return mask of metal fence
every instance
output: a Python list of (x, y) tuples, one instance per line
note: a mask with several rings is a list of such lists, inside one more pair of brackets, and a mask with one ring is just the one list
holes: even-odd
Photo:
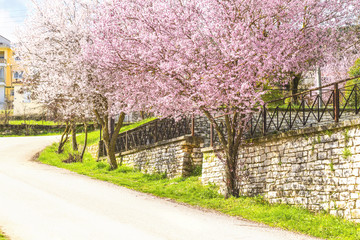
[[(245, 134), (245, 138), (253, 138), (263, 136), (270, 134), (314, 126), (324, 125), (339, 122), (340, 119), (348, 119), (357, 118), (360, 111), (360, 83), (350, 85), (344, 83), (357, 78), (351, 78), (329, 84), (319, 88), (315, 88), (293, 95), (267, 102), (258, 108), (247, 123)], [(166, 119), (156, 120), (129, 131), (120, 134), (116, 143), (116, 151), (117, 153), (134, 149), (143, 146), (161, 141), (192, 134), (192, 135), (207, 136), (210, 140), (210, 146), (215, 146), (218, 142), (218, 138), (216, 133), (214, 133), (214, 127), (211, 123), (209, 128), (206, 133), (195, 132), (195, 127), (196, 123), (193, 117), (185, 117), (180, 120)], [(216, 118), (221, 129), (225, 130), (225, 125), (222, 117)], [(106, 152), (102, 143), (102, 152)]]
[[(175, 121), (175, 119), (169, 118), (161, 119), (157, 119), (134, 129), (121, 133), (119, 135), (116, 142), (115, 152), (118, 153), (135, 149), (146, 145), (153, 144), (158, 142), (175, 138), (187, 135), (194, 135), (194, 117), (184, 117), (179, 120)], [(106, 155), (106, 150), (103, 142), (100, 146), (100, 156)]]
[(315, 88), (304, 92), (265, 103), (260, 109), (258, 113), (254, 114), (249, 123), (249, 137), (255, 137), (261, 135), (265, 135), (276, 132), (285, 131), (311, 126), (339, 122), (340, 118), (349, 119), (356, 117), (360, 109), (360, 89), (359, 84), (345, 85), (345, 82), (355, 79), (347, 79), (327, 85), (320, 88)]
[[(320, 87), (311, 89), (300, 93), (264, 103), (252, 116), (246, 127), (245, 138), (254, 138), (276, 133), (289, 131), (307, 127), (320, 126), (339, 122), (340, 119), (354, 119), (359, 117), (358, 114), (360, 110), (360, 83), (350, 84), (345, 83), (359, 78), (350, 78)], [(214, 134), (214, 128), (211, 124), (210, 131), (210, 146), (218, 144), (218, 139), (217, 134)], [(218, 123), (221, 129), (225, 130), (223, 119), (218, 118)]]

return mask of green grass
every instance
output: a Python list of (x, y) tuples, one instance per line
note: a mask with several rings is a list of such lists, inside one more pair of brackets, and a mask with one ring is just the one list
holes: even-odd
[(148, 118), (132, 124), (125, 126), (121, 128), (120, 133), (123, 132), (128, 131), (135, 128), (147, 123), (152, 121), (156, 119), (158, 119), (154, 117), (152, 118)]
[(289, 230), (303, 233), (326, 239), (360, 239), (360, 225), (323, 213), (314, 214), (304, 209), (281, 204), (273, 205), (269, 204), (261, 197), (256, 197), (252, 198), (248, 197), (232, 198), (226, 199), (218, 193), (218, 187), (214, 185), (202, 185), (198, 176), (194, 176), (186, 178), (167, 179), (164, 174), (156, 174), (152, 175), (140, 173), (131, 168), (125, 166), (121, 166), (116, 170), (110, 171), (107, 163), (94, 161), (90, 154), (86, 153), (83, 163), (76, 163), (66, 164), (61, 161), (67, 158), (70, 151), (70, 145), (66, 145), (65, 152), (59, 155), (55, 153), (57, 146), (55, 144), (45, 149), (39, 156), (39, 160), (43, 163), (66, 169), (97, 179), (109, 182), (138, 191), (152, 194), (156, 196), (172, 199), (176, 201), (215, 210), (233, 216), (237, 216)]
[(0, 240), (8, 240), (10, 239), (6, 237), (1, 231), (0, 229)]
[(10, 120), (9, 123), (11, 125), (19, 125), (23, 124), (32, 125), (63, 125), (63, 123), (51, 121), (43, 121), (27, 120)]
[[(45, 121), (39, 120), (41, 121), (33, 120), (10, 120), (9, 123), (11, 125), (19, 125), (23, 124), (32, 125), (44, 125), (51, 126), (66, 125), (66, 123), (64, 122)], [(92, 122), (88, 123), (90, 124), (94, 123)], [(79, 124), (83, 124), (81, 123), (76, 123)]]
[[(97, 144), (99, 142), (100, 138), (100, 132), (99, 130), (95, 130), (95, 131), (88, 132), (88, 146), (95, 144)], [(77, 139), (78, 143), (80, 144), (84, 144), (85, 136), (85, 134), (81, 133), (83, 134), (78, 134)]]
[(24, 135), (26, 134), (18, 135), (0, 135), (0, 139), (2, 137), (25, 137), (40, 136), (49, 136), (60, 135), (63, 133), (61, 132), (52, 132), (50, 133), (45, 133), (34, 135)]
[[(0, 137), (13, 137), (34, 136), (43, 136), (58, 135), (62, 134), (62, 131), (58, 130), (59, 131), (54, 130), (48, 131), (41, 131), (44, 133), (40, 133), (32, 131), (32, 129), (27, 129), (29, 130), (22, 130), (18, 132), (14, 131), (11, 133), (17, 133), (15, 134), (6, 134), (2, 133), (1, 132)], [(55, 126), (62, 125), (62, 123), (59, 123), (51, 121), (43, 121), (27, 120), (24, 123), (24, 120), (13, 120), (9, 121), (10, 126), (11, 125), (20, 125), (25, 123), (26, 122), (27, 125), (32, 125)]]
[(345, 159), (347, 159), (352, 156), (352, 153), (349, 147), (345, 147), (342, 153), (342, 157)]
[[(29, 125), (65, 125), (65, 123), (59, 122), (49, 121), (45, 121), (27, 120), (11, 120), (10, 119), (9, 124), (14, 125), (19, 125), (27, 123), (25, 124)], [(129, 125), (123, 127), (121, 131), (126, 131), (141, 125), (148, 122), (155, 120), (157, 118), (148, 118), (133, 124)]]
[[(152, 121), (156, 119), (157, 118), (150, 118), (128, 125), (127, 125), (121, 128), (120, 133), (123, 132), (133, 129), (144, 124)], [(99, 142), (100, 138), (100, 133), (98, 129), (97, 131), (95, 131), (89, 132), (88, 139), (88, 144), (91, 145), (96, 143)], [(48, 133), (38, 134), (35, 136), (43, 136), (60, 135), (64, 132), (61, 131), (59, 132), (52, 132)], [(0, 137), (21, 137), (26, 136), (25, 134), (15, 135), (1, 135), (0, 133)], [(25, 122), (21, 120), (17, 121), (10, 121), (10, 124), (17, 125), (23, 124)], [(50, 121), (45, 121), (42, 123), (45, 123), (42, 125), (56, 125), (60, 123), (58, 123)], [(31, 120), (26, 122), (28, 123), (26, 124), (36, 124), (41, 125), (39, 124), (43, 122), (42, 121), (37, 121)], [(80, 144), (83, 144), (84, 140), (84, 134), (79, 134), (79, 139), (78, 139)]]

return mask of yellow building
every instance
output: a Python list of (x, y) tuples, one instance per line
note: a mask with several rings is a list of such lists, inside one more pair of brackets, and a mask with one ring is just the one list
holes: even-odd
[(14, 57), (14, 53), (11, 47), (11, 41), (0, 35), (0, 109), (12, 108), (12, 103), (14, 100), (14, 83), (21, 81), (23, 72), (18, 66), (17, 61)]

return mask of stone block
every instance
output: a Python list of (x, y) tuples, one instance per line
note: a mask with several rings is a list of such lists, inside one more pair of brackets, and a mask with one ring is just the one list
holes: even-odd
[(317, 156), (318, 160), (322, 160), (327, 159), (327, 153), (325, 152), (318, 152)]
[[(360, 169), (360, 162), (355, 162), (353, 165), (354, 168), (359, 169)], [(357, 159), (359, 158), (354, 158)]]
[(350, 196), (349, 192), (344, 192), (340, 193), (340, 201), (348, 200)]
[(351, 177), (349, 178), (348, 179), (347, 184), (350, 185), (355, 185), (356, 183), (356, 177)]
[(346, 203), (348, 204), (347, 205), (346, 208), (349, 209), (354, 209), (355, 207), (355, 201), (350, 201)]
[(350, 197), (351, 199), (355, 199), (355, 200), (359, 199), (359, 193), (350, 193)]
[(335, 204), (336, 208), (339, 209), (345, 209), (346, 207), (346, 202), (344, 201), (337, 201)]
[(350, 219), (351, 217), (351, 210), (349, 209), (345, 209), (344, 212), (344, 216), (343, 217), (347, 219)]
[(330, 204), (328, 203), (321, 203), (320, 206), (321, 209), (327, 211), (330, 209)]
[(338, 144), (339, 145), (337, 141), (333, 142), (325, 143), (324, 145), (324, 149), (331, 149), (338, 148)]
[(348, 187), (348, 191), (350, 191), (351, 192), (355, 190), (355, 185), (349, 185)]
[(330, 210), (330, 214), (336, 216), (337, 216), (337, 212), (339, 211), (336, 210)]
[(354, 219), (360, 219), (360, 209), (353, 209), (355, 210), (351, 210), (351, 218)]

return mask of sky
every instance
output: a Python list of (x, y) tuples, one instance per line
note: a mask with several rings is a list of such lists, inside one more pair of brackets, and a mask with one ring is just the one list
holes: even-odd
[(30, 0), (0, 0), (0, 35), (8, 39), (13, 43), (15, 43), (17, 39), (16, 36), (16, 29), (21, 26), (23, 22), (27, 15), (28, 10), (31, 2)]

